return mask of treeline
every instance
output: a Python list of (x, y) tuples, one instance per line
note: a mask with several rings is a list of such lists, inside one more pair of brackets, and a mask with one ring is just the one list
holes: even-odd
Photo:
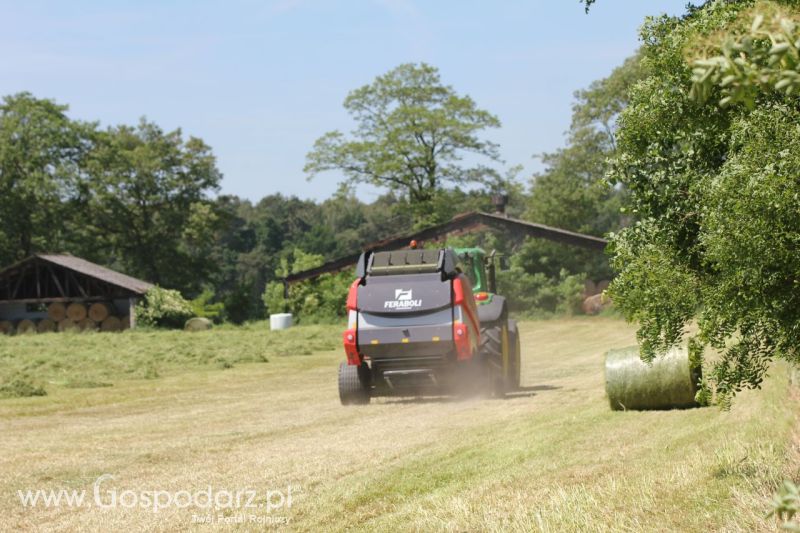
[[(353, 190), (359, 180), (348, 180), (331, 198), (317, 202), (274, 194), (255, 202), (219, 193), (222, 177), (211, 148), (198, 138), (185, 136), (180, 130), (168, 132), (144, 118), (138, 124), (106, 127), (68, 117), (67, 106), (26, 93), (4, 97), (0, 110), (0, 261), (5, 266), (36, 252), (70, 253), (150, 281), (222, 309), (221, 318), (235, 322), (264, 317), (268, 306), (298, 311), (315, 309), (327, 316), (339, 303), (338, 285), (329, 286), (325, 295), (326, 280), (293, 289), (289, 302), (279, 301), (274, 283), (279, 277), (361, 249), (361, 245), (449, 218), (463, 211), (492, 209), (491, 195), (501, 191), (510, 197), (509, 211), (512, 215), (563, 228), (599, 235), (618, 228), (623, 222), (618, 208), (623, 192), (604, 183), (604, 162), (614, 148), (614, 119), (624, 103), (625, 88), (637, 77), (638, 64), (634, 59), (605, 79), (578, 93), (567, 148), (543, 156), (548, 169), (522, 184), (512, 169), (504, 178), (492, 173), (490, 182), (458, 178), (456, 152), (450, 154), (447, 178), (436, 182), (435, 170), (423, 181), (429, 188), (422, 192), (387, 185), (385, 194), (369, 204), (358, 199)], [(460, 244), (479, 244), (511, 254), (513, 269), (505, 277), (520, 309), (533, 306), (553, 310), (564, 303), (556, 287), (570, 276), (610, 277), (607, 261), (596, 254), (538, 241), (520, 241), (509, 235), (461, 236)], [(320, 171), (319, 142), (308, 156)], [(411, 81), (424, 86), (434, 69), (423, 65), (428, 79)], [(402, 75), (416, 75), (415, 66), (405, 66)], [(431, 120), (437, 120), (439, 111), (431, 105)], [(477, 187), (458, 186), (469, 181), (480, 183)]]

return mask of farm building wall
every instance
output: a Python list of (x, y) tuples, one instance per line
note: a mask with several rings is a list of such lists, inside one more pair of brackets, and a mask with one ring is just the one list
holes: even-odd
[(4, 303), (0, 304), (0, 320), (6, 320), (15, 321), (27, 319), (36, 320), (47, 318), (47, 312), (43, 305), (41, 311), (29, 311), (29, 304), (23, 303), (13, 302), (11, 303)]

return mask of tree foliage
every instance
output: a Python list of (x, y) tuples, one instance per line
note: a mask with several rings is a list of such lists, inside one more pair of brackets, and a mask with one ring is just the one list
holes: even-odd
[[(643, 63), (651, 74), (631, 90), (630, 104), (620, 117), (618, 149), (613, 161), (612, 175), (630, 190), (628, 206), (638, 222), (614, 236), (612, 244), (613, 263), (620, 273), (611, 287), (612, 297), (629, 319), (638, 321), (642, 355), (648, 359), (684, 338), (686, 324), (695, 319), (700, 330), (688, 340), (695, 357), (710, 346), (721, 354), (707, 375), (723, 404), (744, 387), (759, 387), (771, 359), (777, 355), (796, 361), (800, 338), (797, 275), (800, 259), (796, 252), (800, 237), (800, 218), (798, 211), (800, 160), (793, 148), (799, 140), (797, 99), (774, 91), (753, 93), (752, 106), (729, 105), (724, 108), (699, 102), (692, 93), (693, 75), (688, 57), (748, 19), (752, 2), (727, 2), (716, 0), (682, 18), (661, 17), (649, 19), (643, 28)], [(708, 101), (719, 102), (725, 90), (712, 86)]]
[(75, 200), (78, 196), (81, 173), (81, 163), (92, 146), (91, 125), (73, 121), (66, 115), (67, 107), (45, 99), (37, 99), (27, 92), (5, 97), (0, 105), (0, 209), (0, 263), (6, 264), (42, 250), (57, 250), (63, 247), (66, 241)]
[(114, 252), (121, 260), (122, 267), (155, 283), (190, 291), (200, 290), (217, 217), (207, 202), (207, 193), (217, 190), (221, 176), (209, 147), (197, 138), (183, 139), (180, 130), (166, 133), (155, 124), (142, 120), (137, 127), (118, 126), (99, 133), (97, 144), (86, 167), (89, 178), (86, 183), (88, 209), (85, 224), (88, 235)]
[[(586, 89), (576, 92), (571, 126), (567, 134), (567, 143), (564, 148), (540, 156), (547, 168), (533, 176), (525, 217), (529, 220), (574, 231), (601, 236), (610, 231), (617, 230), (626, 222), (619, 210), (625, 194), (624, 188), (611, 186), (606, 179), (607, 161), (614, 153), (616, 146), (616, 121), (619, 114), (626, 106), (628, 90), (645, 75), (637, 55), (627, 60), (607, 77), (593, 83)], [(608, 279), (612, 276), (607, 259), (593, 252), (539, 240), (529, 240), (520, 251), (525, 260), (524, 268), (531, 273), (540, 272), (557, 279), (563, 268), (574, 274), (585, 273), (595, 280)]]
[(797, 14), (773, 2), (760, 2), (740, 17), (740, 21), (747, 20), (752, 12), (752, 22), (746, 30), (736, 27), (709, 43), (710, 51), (718, 53), (709, 57), (698, 58), (694, 62), (692, 96), (700, 102), (706, 102), (715, 86), (721, 89), (720, 105), (743, 104), (751, 108), (755, 106), (760, 93), (773, 91), (788, 97), (800, 97), (800, 29)]
[(442, 84), (438, 69), (424, 63), (401, 65), (348, 95), (343, 105), (358, 125), (349, 138), (339, 131), (332, 131), (319, 138), (307, 156), (306, 172), (312, 177), (321, 171), (341, 170), (352, 184), (366, 183), (386, 188), (407, 198), (418, 214), (428, 211), (431, 203), (446, 184), (487, 183), (497, 178), (496, 170), (483, 164), (467, 166), (462, 161), (465, 154), (474, 154), (492, 161), (499, 160), (497, 145), (478, 136), (482, 130), (500, 127), (500, 120), (489, 112), (479, 109), (471, 97), (458, 95), (453, 88)]

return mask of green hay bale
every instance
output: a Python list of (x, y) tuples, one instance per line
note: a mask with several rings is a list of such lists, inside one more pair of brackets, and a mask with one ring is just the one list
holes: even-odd
[(188, 320), (185, 325), (185, 331), (201, 331), (210, 330), (213, 325), (212, 321), (206, 318), (195, 317)]
[(699, 405), (695, 399), (701, 377), (701, 369), (692, 365), (686, 348), (674, 348), (659, 356), (649, 365), (641, 360), (638, 346), (607, 351), (605, 364), (606, 390), (612, 410), (649, 410), (696, 407)]

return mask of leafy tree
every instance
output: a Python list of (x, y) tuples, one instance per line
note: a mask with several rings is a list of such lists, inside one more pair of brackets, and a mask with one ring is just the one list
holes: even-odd
[(0, 264), (7, 264), (36, 252), (62, 250), (67, 239), (73, 213), (70, 203), (79, 195), (79, 183), (81, 176), (81, 163), (91, 145), (91, 137), (95, 125), (73, 121), (66, 115), (67, 107), (46, 99), (37, 99), (27, 92), (5, 97), (0, 105), (0, 217)]
[[(616, 147), (616, 119), (628, 103), (628, 90), (645, 75), (638, 56), (633, 56), (604, 79), (594, 82), (586, 89), (576, 92), (572, 121), (566, 147), (540, 156), (547, 168), (533, 177), (525, 218), (532, 221), (583, 233), (599, 235), (619, 229), (624, 223), (620, 209), (625, 190), (620, 187), (612, 187), (605, 178), (608, 168), (607, 159), (613, 155)], [(565, 246), (540, 240), (528, 240), (522, 248), (523, 267), (530, 272), (541, 272), (552, 278), (558, 277), (563, 269), (573, 273), (584, 273), (594, 280), (608, 279), (612, 276), (607, 259), (595, 252)]]
[[(798, 361), (800, 310), (796, 277), (800, 267), (797, 245), (800, 240), (800, 218), (798, 211), (800, 159), (792, 148), (800, 141), (797, 125), (800, 120), (796, 97), (772, 90), (753, 93), (751, 105), (735, 105), (736, 98), (723, 108), (699, 102), (692, 90), (692, 71), (686, 59), (707, 48), (715, 38), (752, 20), (752, 2), (733, 3), (715, 0), (681, 18), (660, 17), (648, 20), (643, 29), (643, 62), (652, 75), (632, 88), (630, 104), (621, 115), (613, 175), (630, 190), (629, 207), (639, 221), (612, 238), (613, 263), (620, 273), (610, 288), (616, 304), (629, 319), (638, 321), (642, 356), (647, 359), (684, 338), (685, 324), (696, 319), (700, 331), (688, 340), (695, 357), (709, 346), (721, 353), (707, 377), (724, 406), (739, 389), (759, 386), (773, 356)], [(725, 88), (712, 86), (707, 96), (712, 103), (722, 100)], [(796, 4), (771, 2), (772, 6)]]
[[(700, 102), (706, 101), (715, 86), (721, 89), (722, 97), (719, 105), (744, 104), (751, 108), (755, 106), (760, 93), (773, 91), (789, 97), (800, 95), (800, 27), (795, 13), (790, 12), (773, 2), (761, 2), (753, 9), (752, 22), (748, 28), (734, 27), (728, 30), (721, 42), (709, 43), (713, 52), (722, 52), (717, 55), (696, 59), (694, 63), (692, 95)], [(740, 22), (747, 18), (741, 17)]]
[(383, 187), (405, 196), (418, 214), (429, 212), (430, 204), (445, 184), (488, 183), (497, 178), (496, 171), (482, 163), (468, 168), (461, 162), (465, 154), (483, 156), (491, 161), (499, 160), (497, 145), (478, 136), (483, 129), (500, 127), (499, 119), (486, 111), (479, 109), (470, 97), (458, 95), (452, 87), (443, 85), (437, 69), (424, 63), (401, 65), (349, 94), (343, 105), (358, 125), (349, 139), (339, 131), (329, 132), (318, 139), (308, 156), (305, 170), (311, 177), (322, 171), (341, 170), (352, 184), (366, 183)]
[(193, 293), (202, 289), (203, 280), (211, 268), (207, 255), (209, 250), (205, 241), (212, 241), (217, 219), (208, 202), (207, 193), (217, 190), (221, 176), (209, 147), (199, 139), (192, 137), (184, 141), (180, 130), (166, 133), (153, 123), (142, 120), (137, 127), (122, 126), (110, 128), (100, 136), (86, 169), (88, 176), (88, 215), (86, 219), (90, 234), (100, 243), (105, 244), (111, 257), (116, 257), (125, 270), (162, 285)]

